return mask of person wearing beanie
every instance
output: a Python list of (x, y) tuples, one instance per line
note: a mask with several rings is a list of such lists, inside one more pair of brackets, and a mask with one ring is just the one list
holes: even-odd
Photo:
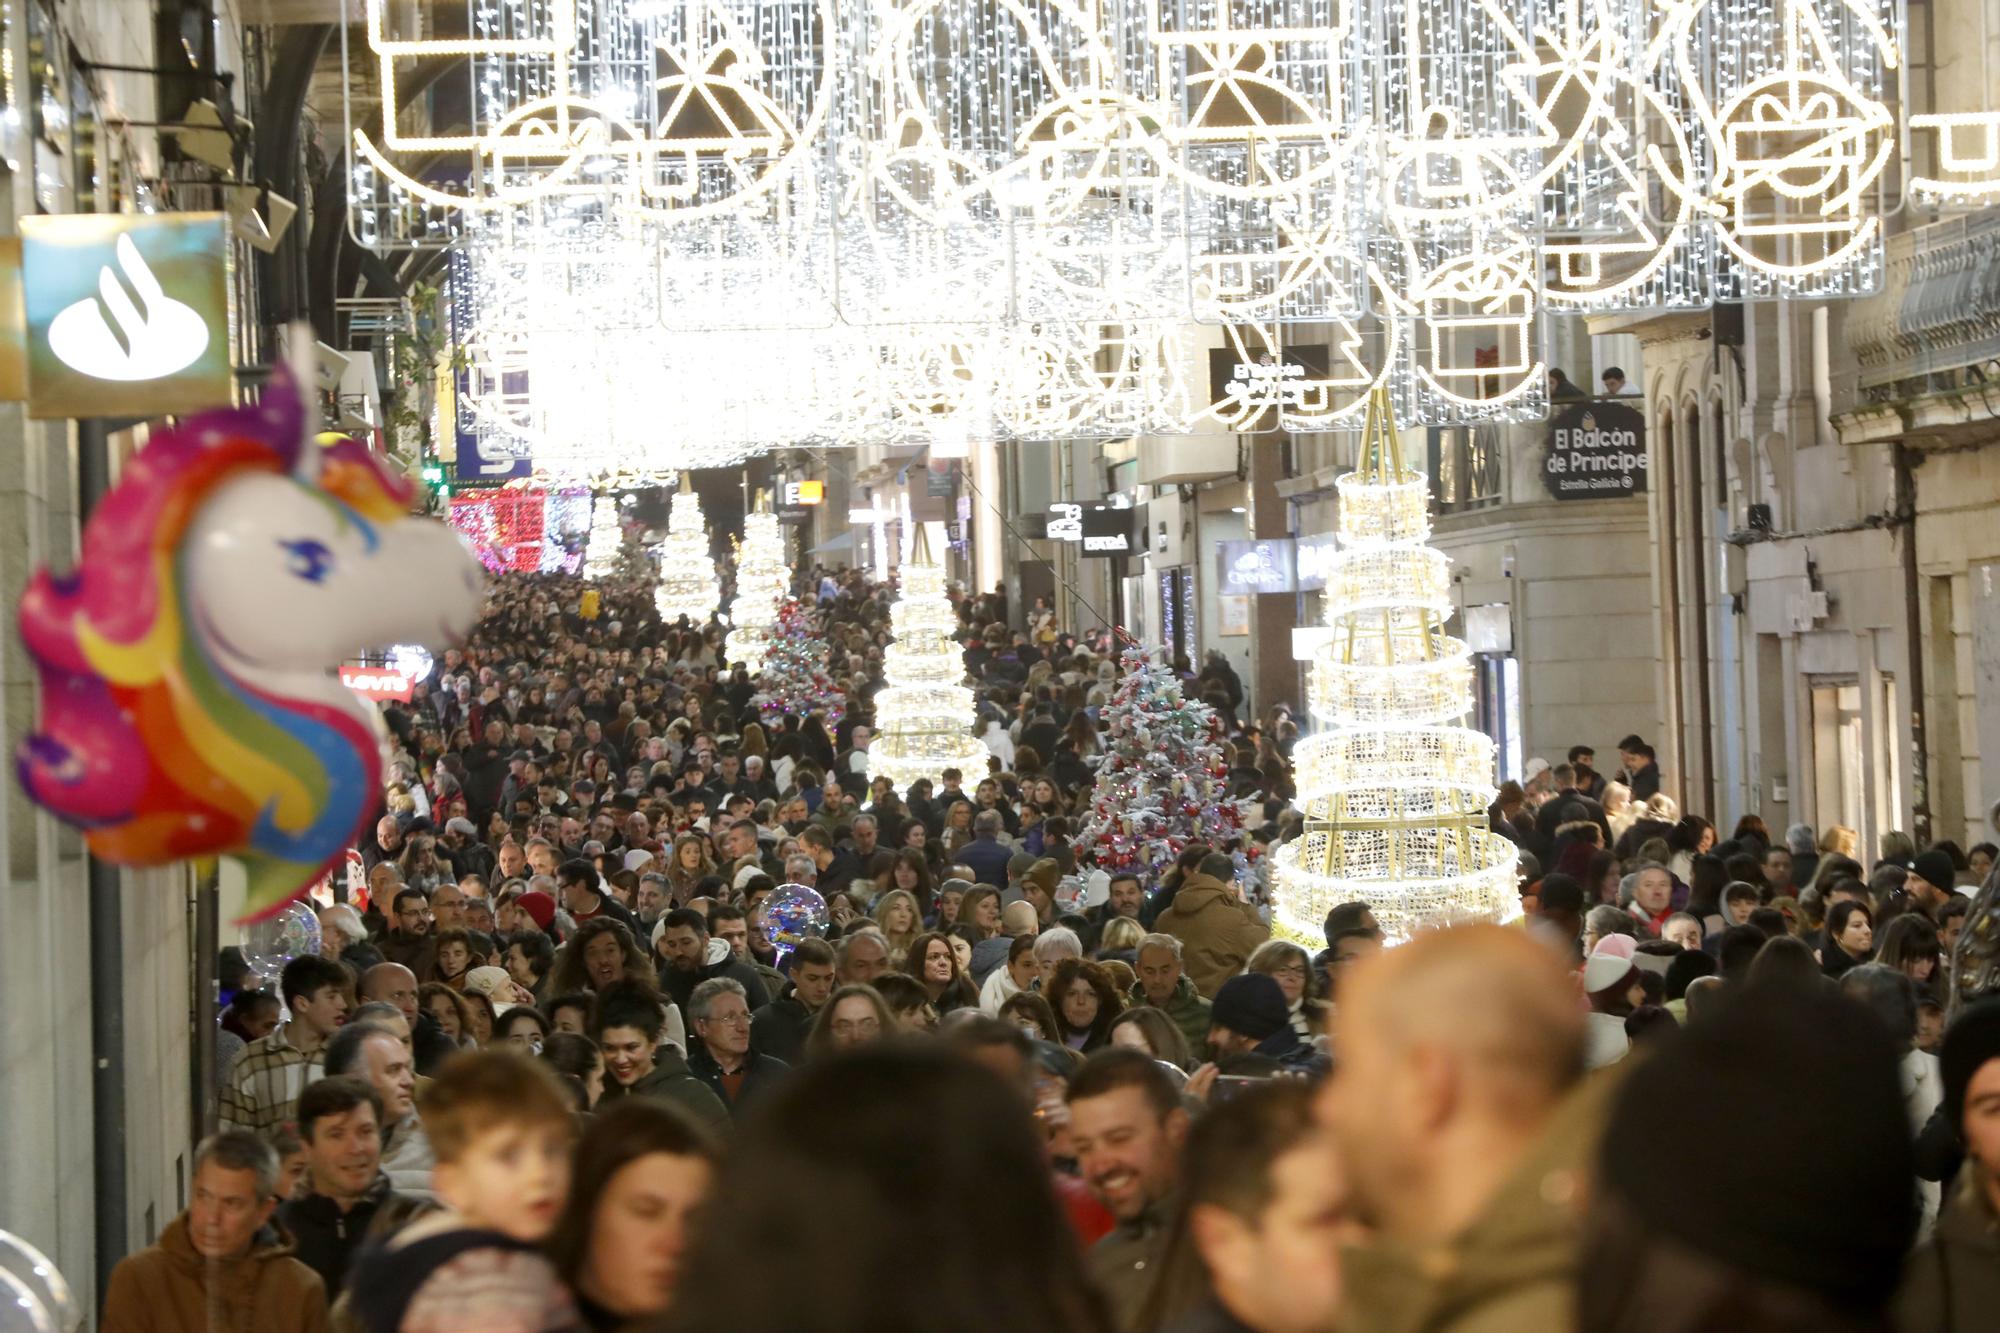
[(1712, 977), (1718, 975), (1719, 967), (1713, 955), (1701, 950), (1685, 950), (1670, 961), (1665, 977), (1664, 993), (1665, 1007), (1683, 1026), (1688, 1021), (1687, 992), (1692, 983), (1702, 977)]
[[(1914, 1154), (1902, 1100), (1895, 1043), (1873, 1016), (1829, 987), (1768, 993), (1753, 982), (1626, 1071), (1597, 1153), (1598, 1176), (1579, 1264), (1576, 1313), (1580, 1329), (1670, 1331), (1879, 1330), (1915, 1231)], [(1657, 1155), (1632, 1150), (1635, 1143), (1730, 1143), (1730, 1168), (1721, 1172), (1665, 1170)]]
[(1288, 1002), (1277, 980), (1266, 973), (1256, 972), (1232, 976), (1219, 987), (1212, 1002), (1208, 1041), (1218, 1060), (1231, 1055), (1254, 1054), (1269, 1057), (1290, 1068), (1312, 1068), (1317, 1053), (1301, 1039), (1291, 1024)]
[(1904, 1333), (1958, 1333), (1992, 1326), (2000, 1312), (2000, 1000), (1988, 999), (1965, 1009), (1947, 1029), (1939, 1059), (1943, 1094), (1942, 1110), (1961, 1140), (1967, 1156), (1948, 1200), (1943, 1205), (1930, 1241), (1912, 1256), (1895, 1302), (1896, 1327)]
[(520, 895), (515, 904), (518, 909), (532, 920), (537, 929), (545, 933), (549, 933), (555, 920), (556, 902), (550, 895), (539, 891), (529, 891)]
[(1611, 935), (1599, 940), (1583, 967), (1582, 982), (1591, 1009), (1586, 1022), (1586, 1066), (1594, 1070), (1617, 1063), (1628, 1054), (1630, 1047), (1624, 1020), (1646, 1000), (1635, 955), (1637, 941), (1626, 935)]
[(1940, 908), (1956, 893), (1956, 868), (1949, 853), (1934, 847), (1916, 857), (1907, 876), (1904, 888), (1935, 923)]

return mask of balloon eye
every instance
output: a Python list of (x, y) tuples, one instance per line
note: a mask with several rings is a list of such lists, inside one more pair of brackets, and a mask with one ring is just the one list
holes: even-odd
[(280, 545), (288, 554), (288, 571), (296, 577), (315, 584), (322, 583), (334, 565), (334, 555), (330, 548), (316, 539), (303, 539), (294, 541), (281, 541)]

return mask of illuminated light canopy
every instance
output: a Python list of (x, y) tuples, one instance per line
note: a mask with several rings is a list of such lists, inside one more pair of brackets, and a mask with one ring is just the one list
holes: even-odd
[(723, 648), (729, 662), (742, 665), (749, 675), (757, 675), (777, 638), (778, 612), (790, 589), (791, 571), (786, 559), (785, 537), (776, 514), (760, 511), (747, 515), (736, 568), (736, 593), (730, 607), (731, 630)]
[[(1693, 310), (1721, 300), (1855, 296), (1878, 290), (1906, 135), (1930, 150), (1906, 194), (1937, 205), (1976, 206), (2000, 197), (2000, 110), (1962, 106), (1897, 121), (1904, 0), (853, 0), (472, 0), (467, 37), (431, 39), (384, 0), (363, 0), (362, 105), (405, 106), (410, 78), (456, 63), (474, 89), (464, 122), (438, 129), (414, 103), (375, 130), (352, 115), (354, 233), (367, 245), (481, 248), (486, 285), (466, 339), (480, 447), (532, 457), (549, 479), (719, 465), (775, 446), (1325, 429), (1354, 419), (1379, 387), (1407, 420), (1428, 424), (1536, 418), (1547, 410), (1547, 312)], [(1330, 353), (1310, 377), (1239, 378), (1214, 402), (1177, 325), (1222, 325), (1250, 368), (1303, 328)], [(659, 402), (705, 424), (701, 443), (647, 439)]]
[(660, 579), (655, 594), (656, 607), (663, 622), (670, 625), (683, 617), (699, 626), (715, 615), (721, 597), (708, 532), (698, 495), (685, 473), (671, 503), (667, 535), (659, 547)]
[(982, 774), (989, 751), (969, 731), (975, 709), (974, 693), (964, 685), (963, 651), (953, 636), (958, 621), (947, 598), (943, 568), (930, 560), (920, 528), (916, 552), (899, 567), (900, 595), (890, 614), (896, 638), (883, 655), (886, 686), (874, 696), (875, 736), (867, 752), (868, 777), (887, 777), (899, 792), (921, 778), (940, 784), (944, 770), (953, 767), (968, 775)]
[(1326, 913), (1341, 902), (1368, 901), (1392, 944), (1405, 941), (1424, 928), (1471, 921), (1502, 921), (1517, 914), (1514, 844), (1487, 828), (1495, 754), (1491, 740), (1461, 723), (1471, 704), (1471, 668), (1466, 646), (1441, 631), (1451, 601), (1443, 557), (1430, 548), (1424, 476), (1404, 466), (1400, 436), (1385, 389), (1371, 397), (1357, 469), (1341, 478), (1341, 546), (1329, 569), (1326, 589), (1328, 638), (1317, 654), (1311, 682), (1312, 713), (1327, 730), (1299, 742), (1295, 754), (1306, 833), (1276, 854), (1277, 922), (1283, 933), (1302, 941), (1319, 941)]

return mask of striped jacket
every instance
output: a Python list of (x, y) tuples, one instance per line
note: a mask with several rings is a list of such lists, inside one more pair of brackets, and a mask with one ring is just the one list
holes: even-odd
[(303, 1052), (289, 1041), (289, 1023), (245, 1047), (231, 1068), (219, 1098), (219, 1121), (222, 1130), (245, 1129), (266, 1137), (294, 1117), (297, 1103), (305, 1085), (323, 1076), (323, 1051)]

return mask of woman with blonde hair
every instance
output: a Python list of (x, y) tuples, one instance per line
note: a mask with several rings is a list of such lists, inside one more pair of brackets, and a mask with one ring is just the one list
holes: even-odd
[(889, 943), (889, 966), (901, 969), (907, 958), (910, 946), (924, 930), (919, 900), (911, 891), (893, 887), (878, 900), (871, 916)]
[(767, 744), (766, 735), (761, 723), (753, 721), (743, 725), (736, 748), (739, 755), (746, 758), (752, 755), (763, 756), (767, 755)]
[(667, 871), (675, 907), (683, 905), (695, 895), (696, 885), (704, 878), (718, 873), (710, 851), (709, 840), (696, 832), (682, 833), (674, 840), (672, 857)]
[(1638, 818), (1639, 812), (1632, 801), (1630, 786), (1621, 782), (1609, 782), (1603, 794), (1602, 806), (1611, 831), (1612, 844), (1616, 843)]
[(1096, 956), (1101, 961), (1113, 958), (1132, 959), (1145, 935), (1145, 929), (1136, 919), (1119, 916), (1106, 923), (1099, 937)]
[(1821, 856), (1835, 855), (1854, 858), (1858, 849), (1858, 834), (1854, 829), (1839, 825), (1831, 825), (1822, 832), (1818, 845)]

